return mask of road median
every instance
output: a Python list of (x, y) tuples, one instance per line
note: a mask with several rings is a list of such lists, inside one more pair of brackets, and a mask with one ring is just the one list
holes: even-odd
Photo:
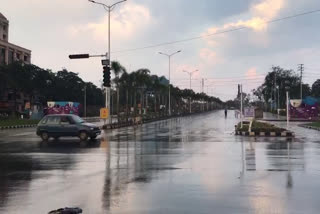
[(244, 121), (241, 127), (241, 123), (240, 123), (235, 126), (235, 133), (236, 135), (252, 137), (294, 137), (294, 133), (285, 129), (281, 128), (278, 127), (272, 124), (267, 123), (254, 120), (252, 121)]

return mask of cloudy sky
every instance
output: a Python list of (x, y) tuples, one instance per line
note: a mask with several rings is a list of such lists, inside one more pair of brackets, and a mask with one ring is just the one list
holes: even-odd
[[(201, 79), (205, 79), (205, 91), (224, 100), (234, 98), (237, 92), (237, 84), (242, 82), (244, 90), (248, 92), (262, 83), (263, 77), (270, 69), (272, 65), (277, 65), (287, 68), (297, 70), (297, 64), (304, 63), (306, 68), (305, 75), (305, 82), (312, 83), (320, 74), (320, 12), (272, 23), (265, 23), (268, 21), (320, 9), (320, 0), (196, 0), (129, 0), (116, 7), (112, 14), (111, 27), (112, 33), (111, 58), (118, 61), (131, 71), (141, 68), (149, 68), (153, 74), (168, 76), (168, 59), (164, 56), (158, 54), (159, 51), (167, 53), (183, 50), (172, 58), (172, 71), (171, 75), (172, 83), (182, 88), (189, 87), (188, 75), (183, 70), (191, 71), (199, 69), (193, 76), (192, 86), (195, 91), (201, 91), (200, 85)], [(99, 58), (93, 58), (81, 60), (68, 60), (68, 54), (79, 53), (101, 54), (107, 52), (107, 31), (108, 27), (107, 14), (103, 8), (84, 0), (1, 0), (1, 12), (10, 20), (9, 36), (10, 42), (32, 50), (32, 62), (38, 66), (56, 71), (62, 68), (66, 68), (79, 74), (84, 80), (93, 82), (98, 85), (102, 78), (102, 66)], [(202, 38), (146, 49), (131, 51), (127, 50), (169, 42), (182, 40), (202, 36)], [(242, 27), (246, 29), (210, 36), (206, 35)], [(116, 0), (99, 0), (104, 3), (114, 3)]]

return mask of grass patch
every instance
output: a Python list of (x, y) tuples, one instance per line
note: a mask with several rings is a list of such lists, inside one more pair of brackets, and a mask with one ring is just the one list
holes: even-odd
[[(281, 132), (286, 130), (282, 128), (280, 128), (272, 124), (261, 122), (255, 121), (255, 119), (252, 123), (251, 132)], [(244, 123), (243, 128), (239, 128), (241, 127), (241, 123), (240, 122), (237, 126), (237, 131), (243, 131), (248, 132), (249, 130), (249, 124), (245, 124)]]
[(320, 128), (320, 121), (316, 122), (315, 122), (308, 124), (307, 125), (318, 128)]
[(245, 124), (244, 123), (242, 129), (241, 127), (241, 123), (239, 123), (237, 127), (237, 131), (246, 132), (248, 132), (249, 126), (250, 125)]
[(0, 120), (0, 127), (10, 126), (23, 125), (33, 125), (38, 124), (40, 120), (36, 120), (22, 119), (2, 119), (4, 120)]

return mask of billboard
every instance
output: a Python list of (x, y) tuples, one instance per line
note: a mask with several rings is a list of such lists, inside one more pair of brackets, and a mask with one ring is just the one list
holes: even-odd
[(248, 117), (248, 118), (252, 117), (252, 119), (255, 115), (255, 107), (247, 107), (245, 108), (244, 109), (244, 117)]
[(319, 99), (318, 99), (311, 97), (306, 97), (305, 99), (301, 100), (290, 100), (290, 116), (291, 118), (308, 119), (318, 119), (319, 105)]
[(54, 101), (50, 101), (52, 102), (47, 102), (47, 107), (45, 110), (45, 114), (72, 114), (79, 115), (80, 109), (80, 104), (76, 102), (68, 102), (58, 101), (60, 102)]

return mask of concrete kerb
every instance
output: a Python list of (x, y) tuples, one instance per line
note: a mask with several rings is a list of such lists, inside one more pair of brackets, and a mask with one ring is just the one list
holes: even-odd
[(33, 124), (31, 125), (23, 125), (9, 126), (4, 126), (0, 127), (0, 130), (11, 129), (25, 128), (36, 127), (37, 125), (38, 124)]
[(249, 132), (239, 131), (235, 131), (236, 135), (252, 137), (256, 137), (260, 136), (267, 137), (294, 137), (294, 133), (289, 131), (275, 132)]

